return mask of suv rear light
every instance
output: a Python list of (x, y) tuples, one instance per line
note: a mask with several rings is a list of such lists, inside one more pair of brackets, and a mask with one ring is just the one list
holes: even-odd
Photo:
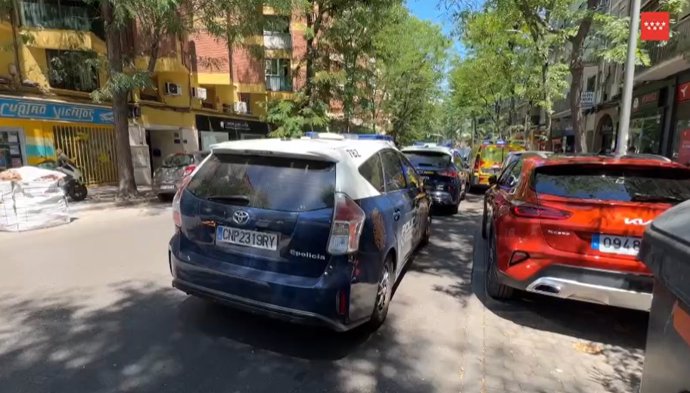
[(510, 266), (523, 262), (529, 259), (529, 254), (525, 252), (519, 251), (515, 251), (512, 255), (510, 260), (509, 263)]
[(328, 246), (328, 252), (332, 255), (342, 255), (354, 252), (359, 249), (359, 243), (366, 216), (364, 212), (357, 203), (345, 194), (341, 193), (335, 193), (334, 218), (331, 230)]
[(439, 175), (449, 177), (456, 177), (458, 176), (458, 172), (452, 169), (447, 169), (439, 173)]
[(183, 177), (186, 177), (192, 174), (196, 168), (196, 165), (192, 164), (184, 168)]
[(514, 216), (526, 218), (533, 218), (557, 220), (562, 220), (568, 218), (573, 214), (569, 212), (527, 203), (521, 203), (513, 202), (511, 208), (511, 212)]
[(182, 195), (184, 190), (191, 180), (191, 176), (184, 177), (177, 190), (172, 202), (173, 218), (174, 224), (177, 229), (181, 228), (182, 224), (180, 203)]

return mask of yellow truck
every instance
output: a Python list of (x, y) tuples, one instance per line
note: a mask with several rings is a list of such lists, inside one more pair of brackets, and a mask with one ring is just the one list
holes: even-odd
[(474, 147), (470, 156), (471, 180), (471, 187), (476, 188), (489, 186), (489, 177), (492, 175), (498, 175), (500, 171), (503, 162), (510, 152), (521, 151), (525, 151), (526, 149), (523, 143), (515, 142), (506, 142), (501, 140), (495, 141), (491, 141), (487, 140), (479, 144)]

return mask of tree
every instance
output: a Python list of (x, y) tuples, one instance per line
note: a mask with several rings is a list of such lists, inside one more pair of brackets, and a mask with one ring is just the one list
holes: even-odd
[(390, 118), (391, 124), (390, 134), (400, 143), (408, 143), (424, 134), (433, 127), (435, 105), (439, 104), (440, 86), (446, 70), (448, 50), (451, 42), (443, 34), (439, 26), (412, 16), (405, 8), (400, 7), (396, 10), (397, 16), (379, 31), (375, 38), (376, 78), (372, 81), (381, 99), (380, 108)]

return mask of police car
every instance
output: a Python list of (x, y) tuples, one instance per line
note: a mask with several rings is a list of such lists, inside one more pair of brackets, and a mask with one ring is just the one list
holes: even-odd
[(187, 293), (250, 311), (292, 321), (325, 325), (337, 331), (346, 331), (365, 322), (376, 328), (385, 320), (394, 285), (416, 248), (429, 240), (431, 220), (429, 212), (431, 203), (413, 166), (389, 141), (347, 139), (337, 135), (318, 135), (296, 140), (267, 139), (226, 142), (213, 146), (211, 155), (185, 180), (173, 201), (173, 217), (176, 230), (169, 244), (169, 263), (175, 287)]

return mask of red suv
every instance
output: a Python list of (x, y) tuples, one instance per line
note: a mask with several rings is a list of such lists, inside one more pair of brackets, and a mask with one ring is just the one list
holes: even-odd
[(503, 299), (511, 297), (515, 289), (563, 298), (648, 311), (651, 305), (652, 275), (637, 258), (644, 229), (653, 219), (673, 205), (690, 199), (690, 170), (663, 157), (633, 156), (618, 158), (603, 156), (550, 156), (526, 154), (505, 168), (498, 177), (491, 178), (492, 186), (486, 193), (482, 234), (488, 241), (488, 258), (486, 278), (487, 293), (494, 298)]

